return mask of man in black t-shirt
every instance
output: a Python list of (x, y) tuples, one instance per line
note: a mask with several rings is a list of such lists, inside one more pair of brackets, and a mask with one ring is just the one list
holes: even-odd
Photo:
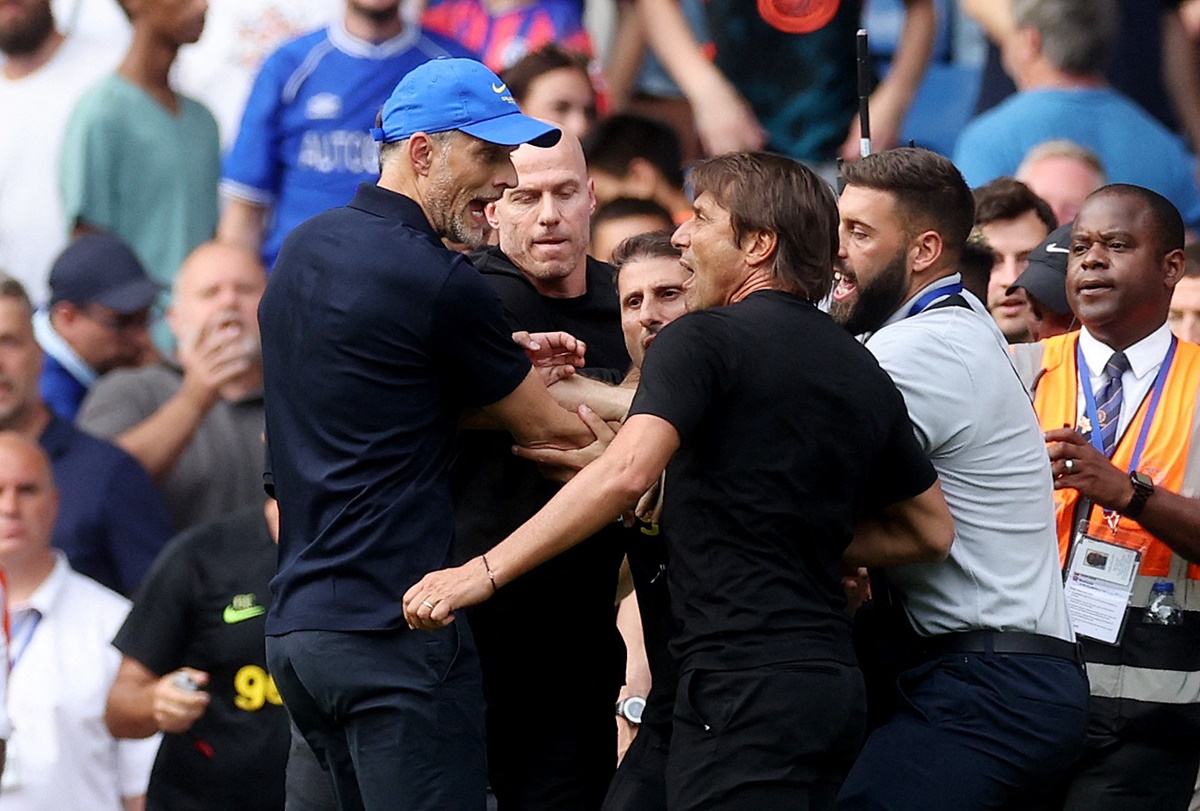
[(253, 506), (221, 521), (208, 523), (180, 535), (164, 549), (141, 586), (131, 611), (113, 643), (124, 655), (108, 700), (105, 720), (114, 737), (146, 737), (159, 731), (166, 732), (151, 774), (146, 806), (151, 811), (281, 811), (284, 804), (284, 775), (289, 743), (288, 720), (279, 695), (266, 669), (264, 627), (277, 551), (261, 508)]
[[(500, 811), (594, 811), (599, 808), (615, 766), (616, 741), (612, 713), (623, 672), (624, 652), (614, 623), (614, 602), (622, 553), (617, 525), (608, 527), (468, 615), (479, 651), (487, 709), (488, 772)], [(490, 223), (499, 235), (499, 245), (472, 256), (475, 266), (498, 294), (511, 330), (538, 333), (564, 331), (586, 343), (586, 364), (581, 373), (616, 383), (629, 368), (609, 266), (588, 256), (590, 216), (595, 204), (581, 146), (575, 137), (565, 132), (554, 147), (521, 146), (512, 155), (518, 181), (489, 210)], [(559, 489), (530, 463), (512, 455), (512, 436), (506, 431), (463, 431), (451, 472), (455, 508), (456, 552), (461, 560), (485, 552), (538, 511)], [(549, 604), (557, 609), (531, 630), (521, 621), (530, 611)]]
[(919, 448), (898, 391), (870, 355), (814, 306), (831, 288), (833, 263), (838, 249), (836, 205), (832, 193), (809, 169), (778, 155), (735, 153), (707, 161), (694, 169), (695, 216), (674, 235), (693, 274), (685, 293), (690, 312), (662, 330), (648, 353), (630, 416), (607, 450), (562, 489), (540, 513), (488, 553), (489, 572), (470, 565), (428, 575), (404, 594), (405, 617), (416, 627), (438, 629), (460, 608), (483, 601), (514, 578), (604, 526), (642, 495), (670, 464), (663, 519), (671, 524), (668, 581), (674, 613), (682, 625), (671, 646), (680, 670), (667, 775), (668, 800), (672, 808), (830, 808), (866, 730), (863, 685), (855, 663), (840, 576), (843, 553), (862, 564), (942, 559), (954, 531), (935, 473)]

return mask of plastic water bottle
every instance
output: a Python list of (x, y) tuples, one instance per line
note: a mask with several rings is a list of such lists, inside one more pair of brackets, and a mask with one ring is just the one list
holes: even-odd
[(1182, 624), (1183, 619), (1183, 613), (1175, 597), (1173, 582), (1159, 581), (1152, 586), (1150, 599), (1142, 622), (1149, 624), (1170, 626)]

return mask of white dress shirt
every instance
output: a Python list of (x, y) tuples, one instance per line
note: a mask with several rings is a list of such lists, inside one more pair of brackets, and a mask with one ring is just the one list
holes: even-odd
[(104, 725), (105, 703), (120, 662), (120, 654), (110, 643), (129, 610), (128, 600), (70, 569), (64, 556), (59, 552), (56, 567), (26, 603), (10, 606), (14, 615), (33, 607), (42, 615), (31, 632), (15, 640), (8, 696), (9, 710), (13, 723), (0, 807), (7, 811), (40, 811), (78, 809), (93, 811), (121, 811), (123, 798), (144, 795), (160, 738), (117, 742)]
[[(1170, 345), (1172, 335), (1166, 322), (1156, 330), (1124, 351), (1130, 367), (1122, 376), (1122, 404), (1118, 420), (1118, 441), (1123, 437), (1130, 423), (1150, 391)], [(1080, 329), (1079, 344), (1086, 365), (1093, 394), (1097, 392), (1108, 381), (1103, 369), (1114, 353), (1113, 349), (1099, 341), (1084, 327)], [(1086, 413), (1083, 394), (1081, 389), (1078, 398), (1078, 416), (1082, 417)]]

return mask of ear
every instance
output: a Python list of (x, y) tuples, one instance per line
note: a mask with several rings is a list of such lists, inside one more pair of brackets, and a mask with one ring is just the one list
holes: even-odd
[(778, 236), (775, 232), (762, 229), (758, 229), (744, 236), (741, 246), (747, 263), (752, 266), (765, 266), (770, 264), (774, 257), (778, 244)]
[(1183, 249), (1177, 249), (1167, 253), (1162, 260), (1162, 266), (1164, 273), (1164, 283), (1168, 289), (1173, 289), (1184, 274), (1186, 267), (1186, 261)]
[(66, 301), (60, 301), (52, 306), (49, 311), (49, 317), (52, 325), (58, 328), (68, 327), (74, 323), (81, 314), (79, 309), (72, 302)]
[(425, 132), (416, 132), (409, 138), (406, 149), (408, 158), (416, 173), (421, 176), (428, 176), (431, 172), (435, 154), (437, 147)]
[(589, 215), (593, 215), (595, 213), (597, 206), (597, 202), (595, 194), (595, 190), (594, 181), (589, 177), (587, 181), (587, 190), (589, 210)]
[(944, 253), (944, 243), (941, 234), (934, 230), (926, 230), (915, 237), (910, 244), (909, 253), (912, 265), (912, 272), (919, 273), (926, 271), (938, 264)]
[(485, 205), (484, 210), (486, 220), (493, 230), (499, 230), (500, 226), (499, 218), (496, 211), (498, 203), (496, 202), (490, 202)]

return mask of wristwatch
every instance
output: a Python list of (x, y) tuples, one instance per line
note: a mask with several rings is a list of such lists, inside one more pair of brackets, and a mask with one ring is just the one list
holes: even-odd
[(1146, 474), (1139, 471), (1132, 471), (1130, 475), (1130, 480), (1134, 488), (1134, 493), (1128, 505), (1120, 512), (1123, 516), (1136, 520), (1141, 514), (1148, 499), (1154, 493), (1154, 484), (1152, 479)]
[(618, 701), (615, 708), (616, 715), (622, 717), (632, 725), (637, 726), (641, 723), (646, 703), (645, 697), (635, 695), (627, 697)]

